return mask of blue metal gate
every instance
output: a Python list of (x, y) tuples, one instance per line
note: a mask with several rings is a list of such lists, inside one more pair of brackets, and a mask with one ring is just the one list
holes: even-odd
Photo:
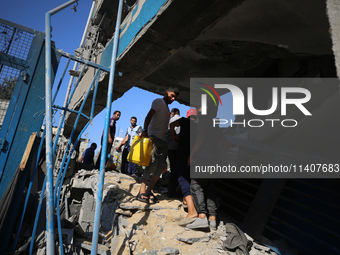
[(6, 100), (10, 99), (5, 117), (4, 117), (0, 132), (0, 194), (4, 194), (3, 193), (14, 174), (22, 157), (24, 151), (28, 140), (31, 134), (40, 130), (43, 119), (43, 114), (37, 115), (36, 113), (44, 109), (44, 97), (39, 98), (37, 95), (41, 95), (42, 89), (44, 89), (43, 63), (43, 50), (44, 34), (40, 32), (0, 19), (0, 84), (15, 84), (13, 94)]
[[(1, 96), (2, 98), (1, 105), (8, 110), (3, 109), (0, 118), (1, 122), (0, 139), (0, 198), (3, 198), (5, 192), (17, 171), (30, 137), (34, 132), (39, 133), (43, 122), (45, 109), (45, 66), (44, 33), (15, 24), (6, 20), (0, 19), (0, 82), (2, 90)], [(9, 216), (3, 228), (12, 231), (20, 200), (15, 199), (11, 206)], [(60, 54), (53, 52), (52, 57), (52, 78), (53, 80), (60, 58)], [(3, 245), (0, 248), (0, 253), (6, 249), (10, 235), (1, 236)], [(20, 185), (17, 189), (16, 194), (21, 194), (25, 185)], [(24, 177), (19, 180), (24, 183), (29, 174), (25, 171)]]

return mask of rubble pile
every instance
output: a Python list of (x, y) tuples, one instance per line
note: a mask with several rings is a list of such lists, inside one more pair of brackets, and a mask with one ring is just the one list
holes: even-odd
[[(166, 188), (158, 186), (156, 194), (161, 202), (154, 204), (146, 204), (135, 199), (140, 187), (139, 179), (114, 171), (105, 172), (105, 177), (99, 235), (98, 254), (119, 254), (128, 255), (132, 254), (159, 255), (172, 254), (243, 254), (239, 248), (227, 249), (225, 244), (229, 236), (227, 224), (220, 223), (216, 231), (205, 230), (195, 231), (181, 227), (177, 224), (177, 220), (186, 215), (181, 202), (176, 199), (169, 199), (166, 195)], [(99, 170), (80, 170), (71, 178), (65, 181), (61, 193), (61, 220), (64, 254), (90, 254), (94, 223)], [(248, 235), (247, 238), (249, 255), (274, 255), (277, 254), (267, 247), (255, 243)], [(45, 254), (44, 230), (38, 237), (35, 243), (37, 254)], [(56, 250), (59, 250), (59, 240), (56, 235)]]

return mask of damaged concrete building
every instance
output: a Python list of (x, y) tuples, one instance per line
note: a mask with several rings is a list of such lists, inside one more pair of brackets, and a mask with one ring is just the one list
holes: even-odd
[[(213, 1), (161, 0), (127, 0), (124, 5), (120, 34), (116, 70), (121, 74), (115, 77), (112, 101), (120, 98), (133, 86), (161, 95), (170, 86), (177, 86), (181, 92), (178, 101), (190, 106), (190, 78), (333, 78), (337, 81), (340, 74), (340, 3), (335, 0), (270, 0), (217, 0)], [(305, 254), (340, 254), (339, 240), (340, 180), (336, 178), (228, 178), (218, 179), (215, 189), (219, 202), (219, 215), (224, 219), (237, 224), (255, 244), (249, 254)], [(133, 201), (139, 182), (118, 172), (108, 172), (105, 177), (103, 202), (100, 223), (98, 254), (199, 254), (229, 254), (216, 240), (225, 242), (223, 226), (219, 226), (218, 234), (193, 234), (189, 237), (184, 237), (180, 229), (171, 237), (169, 230), (162, 234), (172, 222), (171, 218), (181, 207), (177, 200), (157, 206), (145, 207)], [(307, 162), (317, 154), (323, 160), (339, 163), (340, 122), (339, 118), (340, 100), (338, 83), (332, 83), (328, 88), (312, 84), (308, 89), (319, 98), (308, 106), (317, 122), (310, 122), (305, 116), (295, 115), (301, 125), (292, 131), (281, 127), (275, 128), (228, 127), (225, 131), (231, 145), (224, 158), (237, 165), (250, 159), (253, 165), (265, 158), (269, 164), (282, 157), (289, 162), (300, 160)], [(56, 224), (61, 224), (65, 253), (88, 254), (91, 250), (91, 239), (95, 214), (95, 203), (99, 174), (97, 170), (89, 171), (81, 170), (66, 176), (61, 190), (60, 201), (56, 210), (61, 218)], [(95, 2), (94, 14), (89, 24), (84, 47), (75, 50), (75, 56), (109, 69), (111, 63), (115, 24), (119, 1), (99, 0)], [(80, 80), (68, 107), (77, 112), (81, 107), (83, 114), (90, 115), (95, 89), (90, 89), (95, 74), (93, 65), (82, 70), (82, 65), (72, 73)], [(69, 111), (66, 115), (62, 135), (74, 142), (88, 121), (84, 116), (77, 119), (77, 115)], [(101, 72), (95, 100), (94, 116), (106, 107), (109, 72)], [(268, 107), (271, 99), (265, 86), (254, 85), (259, 97), (254, 103), (259, 108)], [(1, 192), (6, 189), (14, 175), (17, 165), (4, 163), (2, 173), (6, 177), (1, 179)], [(35, 214), (45, 171), (41, 171), (38, 183), (32, 193), (31, 205)], [(39, 224), (34, 249), (45, 253), (44, 233), (45, 224)], [(20, 238), (22, 252), (28, 248), (33, 226), (28, 224)], [(56, 41), (54, 64), (55, 69), (62, 54)], [(152, 231), (159, 234), (153, 246), (147, 237)], [(2, 233), (7, 242), (12, 244), (15, 237)], [(148, 228), (148, 219), (155, 224), (155, 228)], [(64, 154), (60, 154), (56, 160), (62, 162)], [(159, 192), (166, 199), (160, 183)], [(36, 140), (33, 146), (36, 151), (39, 146)], [(254, 117), (250, 112), (246, 112), (245, 117)], [(16, 196), (21, 198), (24, 187)], [(45, 222), (44, 216), (40, 216), (39, 222)], [(175, 239), (180, 242), (170, 242), (167, 238)], [(74, 134), (74, 122), (78, 123)], [(90, 100), (82, 105), (87, 96)], [(186, 246), (191, 242), (197, 246)], [(2, 145), (2, 157), (5, 150)]]

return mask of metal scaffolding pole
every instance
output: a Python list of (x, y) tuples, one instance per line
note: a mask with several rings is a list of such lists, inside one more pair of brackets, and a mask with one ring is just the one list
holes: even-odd
[(45, 14), (45, 31), (46, 35), (45, 56), (45, 83), (46, 97), (45, 101), (46, 115), (46, 173), (47, 177), (46, 200), (46, 253), (49, 255), (54, 255), (55, 253), (53, 214), (53, 174), (52, 135), (52, 78), (51, 71), (52, 67), (51, 60), (51, 16), (78, 1), (79, 0), (72, 0), (50, 11)]
[(113, 89), (114, 76), (115, 72), (115, 67), (117, 55), (120, 28), (121, 16), (122, 12), (123, 0), (120, 0), (118, 9), (117, 16), (115, 31), (114, 40), (110, 70), (110, 74), (108, 88), (108, 93), (106, 107), (106, 112), (104, 130), (102, 149), (100, 165), (100, 170), (99, 175), (97, 196), (96, 203), (96, 207), (94, 225), (92, 241), (91, 255), (97, 255), (98, 238), (100, 222), (101, 208), (105, 170), (104, 168), (107, 155), (106, 156), (108, 134), (109, 130), (109, 122), (110, 118), (112, 97)]

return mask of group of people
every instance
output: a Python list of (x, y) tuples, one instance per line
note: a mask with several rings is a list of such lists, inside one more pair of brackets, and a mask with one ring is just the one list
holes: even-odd
[[(167, 165), (166, 160), (169, 156), (171, 173), (169, 183), (169, 197), (175, 196), (177, 186), (179, 185), (183, 196), (183, 204), (188, 208), (188, 213), (185, 218), (179, 219), (178, 224), (185, 227), (194, 229), (203, 228), (216, 228), (216, 213), (217, 207), (213, 190), (213, 179), (190, 179), (190, 164), (197, 160), (214, 160), (214, 157), (209, 159), (210, 155), (205, 158), (196, 159), (195, 155), (201, 148), (208, 148), (211, 138), (208, 134), (212, 131), (208, 129), (209, 125), (204, 124), (204, 117), (197, 125), (198, 115), (197, 109), (189, 109), (186, 118), (180, 116), (179, 110), (175, 108), (170, 111), (168, 106), (174, 101), (179, 94), (178, 88), (173, 87), (169, 87), (163, 98), (158, 98), (153, 101), (151, 107), (144, 121), (144, 127), (138, 126), (136, 117), (131, 117), (131, 125), (122, 141), (116, 149), (121, 152), (121, 146), (125, 145), (122, 156), (125, 159), (131, 147), (133, 139), (135, 135), (151, 138), (155, 148), (154, 159), (144, 170), (140, 189), (136, 197), (137, 200), (146, 203), (155, 203), (159, 201), (153, 193), (153, 189)], [(112, 144), (114, 140), (115, 127), (115, 123), (120, 117), (120, 111), (115, 111), (110, 121), (110, 129), (107, 147), (107, 155), (111, 150)], [(133, 175), (137, 175), (137, 165), (123, 160), (122, 165), (122, 169), (127, 168), (127, 174)], [(91, 147), (84, 152), (83, 156), (87, 155)], [(99, 169), (100, 156), (96, 162)]]

